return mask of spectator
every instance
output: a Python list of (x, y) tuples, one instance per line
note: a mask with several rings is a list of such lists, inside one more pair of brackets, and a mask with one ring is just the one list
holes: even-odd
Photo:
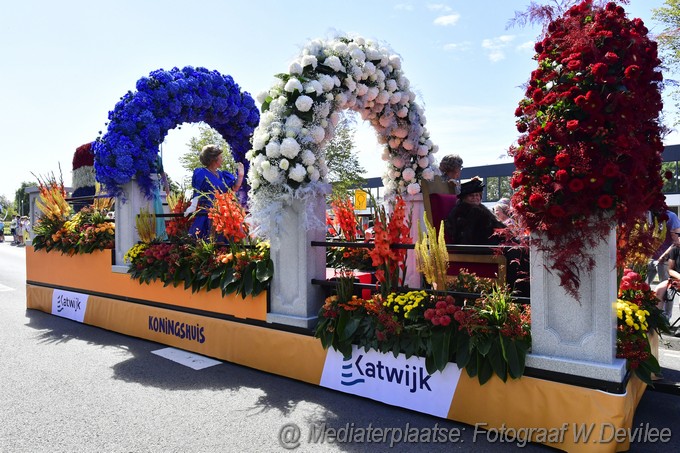
[(501, 243), (501, 238), (494, 234), (496, 229), (504, 229), (506, 226), (496, 218), (492, 212), (481, 203), (483, 189), (485, 185), (479, 178), (475, 178), (462, 184), (457, 203), (448, 215), (445, 225), (453, 244), (480, 245), (497, 245)]
[(4, 231), (5, 225), (3, 219), (0, 219), (0, 242), (4, 242), (4, 235), (5, 237)]
[(11, 234), (13, 237), (12, 245), (16, 245), (19, 243), (18, 240), (17, 231), (19, 220), (19, 215), (16, 215), (12, 220), (10, 226), (10, 230)]
[(670, 276), (666, 279), (658, 284), (655, 290), (656, 295), (659, 300), (659, 308), (663, 310), (669, 320), (671, 320), (673, 304), (673, 300), (667, 300), (666, 295), (669, 285), (680, 281), (680, 229), (675, 230), (670, 232), (672, 243), (667, 262), (666, 271)]
[(667, 262), (674, 241), (671, 233), (680, 229), (680, 220), (674, 212), (667, 210), (666, 213), (668, 218), (666, 221), (666, 238), (659, 248), (657, 249), (648, 263), (647, 270), (647, 283), (651, 284), (658, 273), (659, 281), (668, 280), (669, 276)]
[(460, 179), (461, 177), (461, 173), (463, 166), (463, 160), (458, 154), (451, 154), (444, 157), (440, 163), (439, 168), (442, 174), (443, 179), (447, 181), (449, 185), (453, 187), (453, 191), (456, 195), (460, 195), (461, 185)]

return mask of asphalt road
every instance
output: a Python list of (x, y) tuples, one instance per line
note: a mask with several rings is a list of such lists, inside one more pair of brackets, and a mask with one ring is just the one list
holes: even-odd
[[(296, 424), (303, 434), (297, 451), (306, 452), (344, 451), (349, 452), (403, 451), (516, 451), (519, 445), (490, 441), (481, 430), (476, 436), (474, 427), (421, 414), (227, 363), (196, 371), (151, 353), (166, 346), (111, 332), (25, 308), (25, 250), (0, 242), (0, 452), (264, 452), (288, 451), (279, 443), (279, 434), (286, 424)], [(421, 428), (441, 428), (461, 434), (457, 443), (399, 443), (391, 450), (388, 443), (309, 443), (309, 431), (324, 424), (328, 427)], [(668, 443), (636, 443), (630, 451), (659, 452), (680, 451), (680, 395), (647, 390), (639, 406), (633, 426), (649, 423), (651, 427), (676, 429)], [(661, 360), (667, 381), (680, 375), (680, 349), (674, 341), (663, 348)], [(528, 444), (521, 450), (539, 452), (554, 451), (542, 445)], [(667, 391), (675, 388), (668, 382)]]

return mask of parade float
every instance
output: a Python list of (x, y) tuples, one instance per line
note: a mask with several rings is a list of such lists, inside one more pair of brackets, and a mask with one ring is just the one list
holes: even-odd
[[(567, 451), (620, 451), (628, 449), (635, 409), (653, 372), (659, 371), (650, 337), (664, 326), (653, 295), (637, 273), (627, 269), (617, 289), (616, 226), (627, 240), (640, 230), (640, 214), (663, 207), (661, 195), (657, 50), (641, 20), (628, 21), (621, 7), (594, 8), (586, 1), (550, 25), (548, 36), (536, 46), (538, 65), (518, 111), (519, 147), (513, 151), (518, 171), (512, 182), (517, 192), (512, 202), (531, 236), (531, 309), (516, 302), (504, 287), (463, 271), (452, 279), (446, 276), (449, 255), (441, 233), (424, 221), (422, 185), (435, 178), (435, 147), (425, 127), (424, 113), (401, 68), (401, 59), (380, 43), (351, 36), (311, 41), (260, 100), (261, 116), (251, 98), (230, 77), (202, 68), (159, 70), (137, 81), (137, 91), (126, 94), (111, 113), (107, 133), (93, 143), (97, 180), (115, 200), (115, 229), (105, 216), (106, 206), (93, 206), (70, 216), (62, 183), (41, 180), (38, 203), (43, 214), (31, 247), (27, 248), (27, 307), (95, 326), (413, 410), (493, 430), (506, 429), (529, 440)], [(340, 110), (353, 109), (372, 125), (384, 146), (386, 205), (375, 218), (375, 241), (367, 248), (377, 286), (369, 298), (357, 290), (352, 267), (340, 258), (333, 291), (327, 291), (326, 242), (327, 169), (323, 147), (333, 134)], [(244, 222), (235, 195), (228, 193), (208, 212), (229, 243), (182, 240), (183, 216), (169, 217), (166, 241), (152, 235), (158, 147), (169, 130), (184, 122), (205, 121), (225, 138), (235, 159), (248, 167), (250, 217)], [(351, 250), (355, 228), (349, 215), (343, 236)], [(573, 432), (591, 427), (597, 435), (579, 438)], [(601, 428), (623, 435), (601, 439)], [(184, 202), (176, 200), (170, 210), (181, 214)], [(624, 107), (630, 123), (618, 125)], [(620, 265), (629, 255), (619, 250)]]

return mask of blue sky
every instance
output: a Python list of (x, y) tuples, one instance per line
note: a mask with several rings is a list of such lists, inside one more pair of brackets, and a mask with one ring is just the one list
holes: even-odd
[[(156, 69), (199, 65), (228, 75), (254, 97), (271, 86), (276, 73), (283, 72), (308, 40), (331, 37), (341, 31), (380, 41), (402, 56), (404, 71), (423, 106), (432, 140), (441, 147), (437, 159), (448, 153), (460, 153), (467, 166), (497, 163), (518, 135), (514, 125), (514, 110), (523, 93), (522, 87), (535, 67), (533, 44), (540, 30), (533, 28), (505, 28), (515, 11), (524, 9), (529, 0), (451, 0), (444, 2), (373, 0), (333, 2), (313, 2), (269, 0), (193, 0), (134, 0), (99, 1), (63, 0), (59, 2), (30, 0), (22, 2), (5, 2), (0, 19), (0, 41), (2, 73), (0, 80), (0, 143), (3, 158), (0, 167), (0, 194), (12, 199), (22, 181), (36, 181), (31, 173), (43, 175), (62, 168), (65, 183), (70, 184), (72, 156), (77, 146), (95, 139), (105, 128), (108, 112), (139, 78)], [(178, 162), (196, 128), (186, 124), (181, 130), (170, 131), (163, 145), (165, 169), (178, 182), (185, 174)], [(360, 159), (369, 176), (381, 176), (384, 167), (373, 131), (360, 124), (355, 137)], [(641, 17), (652, 32), (660, 32), (661, 26), (651, 21), (651, 9), (661, 6), (664, 0), (633, 0), (625, 7), (630, 17)], [(673, 134), (666, 143), (676, 143)]]

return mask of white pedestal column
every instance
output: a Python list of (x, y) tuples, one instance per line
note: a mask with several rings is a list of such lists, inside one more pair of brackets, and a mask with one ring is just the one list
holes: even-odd
[(142, 208), (146, 208), (152, 213), (154, 209), (153, 204), (153, 200), (145, 197), (135, 179), (123, 185), (123, 195), (116, 197), (115, 206), (115, 262), (113, 268), (114, 271), (127, 272), (128, 264), (124, 262), (124, 255), (131, 247), (139, 241), (139, 236), (136, 227), (136, 219)]
[(625, 375), (625, 360), (615, 358), (616, 348), (616, 319), (615, 304), (617, 296), (616, 279), (616, 241), (615, 232), (613, 228), (609, 236), (590, 252), (596, 264), (592, 271), (581, 270), (579, 294), (577, 301), (560, 286), (559, 277), (546, 269), (546, 259), (543, 253), (531, 248), (531, 272), (532, 352), (527, 358), (526, 366), (541, 369), (613, 382), (622, 382)]
[[(404, 195), (403, 197), (406, 204), (406, 214), (411, 213), (411, 229), (410, 233), (414, 244), (418, 239), (418, 221), (424, 229), (424, 206), (422, 193), (414, 195)], [(406, 274), (404, 284), (411, 288), (421, 288), (421, 275), (416, 269), (416, 255), (414, 250), (407, 250), (406, 259)]]
[(325, 247), (311, 247), (311, 241), (325, 241), (325, 212), (326, 206), (325, 195), (308, 196), (305, 200), (293, 200), (291, 204), (285, 204), (282, 213), (282, 221), (276, 236), (271, 238), (271, 255), (274, 265), (274, 272), (270, 293), (270, 311), (267, 315), (268, 322), (312, 329), (316, 323), (319, 310), (324, 301), (321, 287), (311, 284), (311, 279), (326, 279)]

